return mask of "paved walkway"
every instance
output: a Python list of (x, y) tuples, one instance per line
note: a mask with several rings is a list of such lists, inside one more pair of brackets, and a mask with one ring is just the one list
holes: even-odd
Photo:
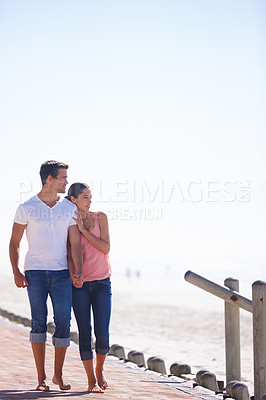
[(47, 380), (51, 391), (47, 393), (38, 392), (33, 389), (36, 387), (36, 375), (33, 357), (28, 339), (28, 333), (25, 327), (12, 323), (4, 319), (0, 319), (0, 329), (1, 333), (0, 350), (0, 399), (18, 399), (22, 400), (33, 399), (54, 399), (58, 398), (67, 399), (97, 399), (101, 398), (108, 399), (155, 399), (162, 400), (175, 398), (176, 399), (196, 400), (200, 398), (211, 399), (218, 399), (218, 396), (212, 396), (210, 391), (206, 391), (206, 396), (202, 395), (200, 388), (193, 389), (185, 382), (178, 378), (166, 378), (154, 373), (144, 371), (143, 369), (136, 367), (131, 363), (125, 363), (108, 355), (105, 366), (105, 373), (109, 386), (103, 394), (90, 394), (86, 392), (87, 387), (85, 374), (78, 352), (77, 345), (72, 344), (68, 350), (65, 363), (64, 372), (65, 381), (71, 384), (72, 388), (69, 392), (60, 391), (57, 386), (51, 383), (53, 367), (53, 348), (50, 338), (47, 343), (46, 364), (46, 369), (48, 373)]

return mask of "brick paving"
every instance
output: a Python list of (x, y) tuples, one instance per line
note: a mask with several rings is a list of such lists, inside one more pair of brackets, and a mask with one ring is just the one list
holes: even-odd
[[(0, 319), (1, 340), (0, 349), (0, 399), (18, 399), (22, 400), (33, 399), (55, 399), (59, 398), (66, 399), (97, 399), (101, 398), (117, 400), (118, 399), (155, 399), (162, 400), (175, 398), (176, 399), (196, 400), (200, 398), (204, 398), (204, 395), (191, 395), (190, 392), (199, 389), (189, 389), (187, 383), (184, 384), (179, 378), (172, 378), (163, 377), (158, 374), (147, 372), (140, 368), (136, 367), (131, 363), (125, 363), (111, 356), (108, 356), (105, 365), (105, 374), (109, 386), (104, 393), (90, 393), (86, 392), (87, 386), (86, 376), (81, 362), (79, 356), (77, 345), (72, 344), (67, 352), (64, 368), (64, 380), (72, 385), (71, 391), (61, 391), (51, 381), (53, 369), (53, 348), (50, 337), (47, 343), (46, 360), (47, 382), (50, 387), (50, 392), (43, 393), (35, 391), (36, 383), (36, 375), (34, 362), (30, 344), (28, 340), (28, 333), (25, 327), (12, 323), (4, 319)], [(219, 398), (213, 395), (208, 391), (205, 398)], [(179, 389), (180, 385), (186, 385), (185, 391)]]

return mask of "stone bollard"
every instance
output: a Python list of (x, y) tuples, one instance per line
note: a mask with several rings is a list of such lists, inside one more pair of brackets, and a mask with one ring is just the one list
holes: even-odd
[(128, 357), (127, 355), (128, 360), (130, 360), (131, 362), (130, 356), (131, 358), (132, 354), (137, 350), (132, 350), (128, 352)]
[(191, 374), (191, 367), (189, 365), (182, 363), (181, 363), (176, 362), (172, 364), (170, 368), (170, 374), (172, 374), (179, 377), (184, 374)]
[(233, 380), (228, 383), (226, 387), (226, 394), (236, 399), (237, 400), (246, 400), (246, 399), (250, 400), (249, 394), (248, 391), (248, 387), (243, 383), (239, 381)]
[(118, 344), (113, 344), (110, 349), (108, 354), (111, 355), (112, 355), (119, 358), (119, 359), (123, 359), (127, 358), (125, 356), (125, 352), (123, 347)]
[(13, 313), (13, 321), (28, 327), (31, 327), (31, 321), (27, 318), (15, 315), (15, 317)]
[(77, 344), (79, 343), (79, 340), (78, 333), (74, 331), (71, 331), (70, 334), (70, 340)]
[(224, 381), (222, 380), (217, 380), (218, 387), (220, 392), (223, 392), (224, 390)]
[(199, 370), (196, 374), (196, 379), (199, 384), (200, 382), (200, 377), (203, 373), (208, 372), (210, 372), (206, 369), (203, 369)]
[(142, 366), (145, 367), (145, 363), (144, 354), (141, 352), (133, 350), (128, 353), (128, 359), (132, 362), (136, 364), (137, 364), (142, 367)]
[(9, 318), (9, 313), (5, 310), (0, 308), (0, 315), (1, 315), (6, 318)]
[(29, 327), (31, 326), (31, 320), (27, 318), (23, 317), (20, 316), (2, 309), (0, 307), (0, 315), (1, 315), (5, 318), (9, 319), (11, 321), (22, 324), (23, 325)]
[(18, 316), (16, 316), (15, 322), (20, 323), (18, 324), (23, 324), (22, 319), (22, 317)]
[(147, 363), (148, 369), (162, 374), (162, 375), (166, 375), (166, 372), (165, 363), (163, 359), (156, 357), (150, 357), (147, 361)]
[(9, 313), (9, 317), (8, 315), (9, 320), (10, 320), (14, 322), (18, 321), (17, 320), (17, 316), (13, 313)]
[(230, 396), (232, 396), (232, 386), (239, 381), (233, 380), (229, 382), (226, 386), (226, 394)]
[(29, 327), (31, 327), (31, 322), (28, 318), (22, 317), (21, 318), (21, 322), (24, 326)]
[(212, 373), (208, 371), (203, 373), (199, 376), (199, 384), (203, 387), (216, 392), (217, 391), (219, 390), (215, 374)]
[(249, 392), (248, 389), (247, 385), (241, 382), (236, 382), (232, 385), (231, 390), (231, 397), (232, 397), (236, 400), (250, 400)]
[(55, 332), (55, 326), (53, 322), (49, 322), (47, 325), (47, 331), (52, 334)]

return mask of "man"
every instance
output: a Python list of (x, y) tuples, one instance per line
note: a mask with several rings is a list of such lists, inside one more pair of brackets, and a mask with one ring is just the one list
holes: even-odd
[[(61, 390), (70, 390), (70, 385), (63, 383), (62, 372), (66, 351), (70, 343), (71, 293), (71, 282), (67, 262), (67, 240), (69, 240), (72, 258), (74, 262), (75, 272), (73, 283), (76, 287), (82, 287), (82, 253), (79, 230), (74, 220), (76, 207), (66, 199), (59, 201), (58, 193), (65, 193), (67, 183), (67, 173), (68, 165), (52, 160), (41, 164), (40, 174), (43, 186), (38, 194), (19, 206), (16, 213), (10, 243), (10, 258), (13, 270), (14, 280), (17, 287), (27, 287), (28, 295), (31, 308), (32, 326), (30, 338), (38, 376), (38, 385), (36, 390), (49, 391), (49, 387), (46, 382), (45, 365), (45, 345), (47, 333), (47, 298), (49, 293), (52, 301), (54, 315), (55, 331), (52, 340), (55, 347), (55, 357), (53, 383), (59, 385)], [(25, 275), (19, 271), (19, 252), (21, 240), (25, 229), (29, 247), (25, 259), (24, 267)]]

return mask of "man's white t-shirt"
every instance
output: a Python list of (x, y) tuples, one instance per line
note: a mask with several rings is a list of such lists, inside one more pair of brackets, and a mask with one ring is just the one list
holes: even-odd
[(25, 258), (24, 270), (62, 270), (68, 268), (67, 261), (67, 244), (68, 228), (76, 223), (72, 217), (76, 217), (75, 211), (78, 209), (71, 201), (64, 199), (55, 204), (52, 208), (48, 206), (36, 195), (18, 207), (14, 220), (17, 224), (27, 225), (26, 230), (26, 234), (28, 242), (28, 251)]

